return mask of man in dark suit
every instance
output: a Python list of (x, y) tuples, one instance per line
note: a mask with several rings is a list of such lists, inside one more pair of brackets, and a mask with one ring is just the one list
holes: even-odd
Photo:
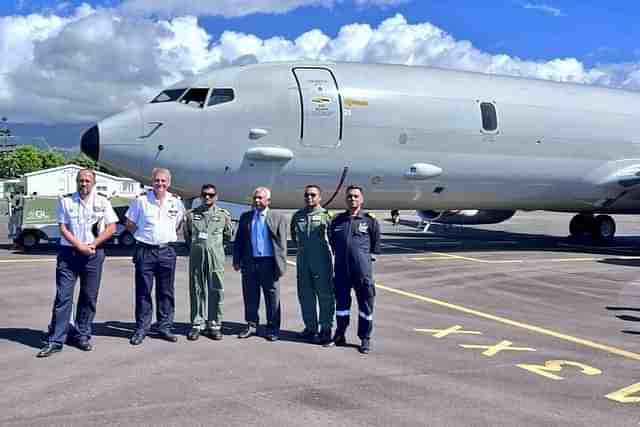
[(253, 200), (253, 209), (242, 214), (240, 218), (238, 228), (233, 247), (233, 266), (236, 271), (241, 271), (243, 295), (245, 307), (245, 319), (248, 325), (237, 337), (246, 338), (257, 334), (257, 328), (259, 321), (260, 288), (264, 295), (267, 320), (267, 331), (266, 338), (270, 341), (277, 341), (280, 328), (281, 318), (279, 291), (279, 278), (286, 272), (287, 240), (287, 222), (285, 217), (269, 208), (271, 201), (271, 192), (269, 188), (259, 187), (254, 191)]

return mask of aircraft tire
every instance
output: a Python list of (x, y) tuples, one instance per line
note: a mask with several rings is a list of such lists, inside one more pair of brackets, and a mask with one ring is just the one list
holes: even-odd
[(585, 233), (592, 231), (592, 226), (594, 219), (592, 215), (588, 214), (581, 213), (574, 216), (571, 220), (569, 227), (570, 235), (575, 238), (579, 238), (583, 237)]
[(20, 237), (20, 245), (24, 248), (25, 252), (34, 248), (39, 244), (40, 240), (40, 236), (34, 232), (29, 231), (23, 233)]
[(594, 218), (592, 225), (591, 232), (594, 239), (595, 240), (603, 242), (609, 242), (613, 240), (615, 235), (616, 227), (615, 220), (611, 216), (607, 215), (599, 215)]
[(127, 231), (124, 231), (118, 238), (118, 244), (125, 248), (132, 247), (135, 245), (135, 239), (132, 234)]

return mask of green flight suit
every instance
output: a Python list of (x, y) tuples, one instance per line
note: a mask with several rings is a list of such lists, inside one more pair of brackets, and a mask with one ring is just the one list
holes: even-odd
[[(318, 324), (322, 331), (331, 331), (335, 310), (335, 302), (333, 284), (333, 260), (327, 234), (331, 220), (331, 216), (325, 208), (318, 208), (311, 210), (306, 208), (297, 211), (293, 216), (290, 224), (292, 240), (297, 242), (297, 283), (298, 297), (306, 330), (318, 333)], [(316, 306), (319, 306), (319, 319), (318, 314)]]
[(233, 232), (230, 212), (215, 205), (209, 209), (204, 204), (187, 212), (185, 224), (183, 228), (185, 241), (190, 248), (189, 265), (189, 276), (191, 319), (192, 326), (212, 330), (220, 329), (223, 315), (223, 285), (225, 254), (223, 241), (231, 239)]

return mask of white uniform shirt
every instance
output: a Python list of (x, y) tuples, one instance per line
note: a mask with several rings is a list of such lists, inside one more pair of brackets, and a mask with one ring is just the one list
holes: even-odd
[[(92, 229), (95, 224), (102, 221), (105, 226), (117, 222), (118, 218), (112, 207), (111, 203), (108, 198), (94, 191), (83, 201), (77, 191), (73, 193), (59, 198), (56, 211), (57, 221), (60, 224), (65, 224), (71, 233), (84, 244), (94, 243), (95, 239)], [(63, 246), (71, 246), (73, 245), (62, 236), (60, 243)]]
[(184, 207), (182, 201), (172, 194), (167, 192), (164, 202), (161, 207), (155, 196), (154, 192), (151, 190), (133, 200), (126, 213), (126, 217), (137, 226), (134, 236), (137, 241), (151, 245), (159, 245), (177, 241), (176, 227), (182, 222), (184, 215)]

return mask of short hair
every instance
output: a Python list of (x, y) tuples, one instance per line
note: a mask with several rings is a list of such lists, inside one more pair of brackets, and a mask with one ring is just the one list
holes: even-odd
[(96, 181), (96, 174), (94, 170), (89, 168), (84, 168), (79, 170), (76, 176), (76, 181), (78, 181), (80, 177), (81, 174), (86, 173), (90, 174), (92, 176), (94, 184)]
[(318, 190), (319, 193), (322, 193), (322, 190), (319, 185), (313, 184), (309, 184), (304, 187), (304, 189), (305, 191), (310, 188), (314, 188)]
[(265, 187), (257, 187), (254, 191), (254, 195), (258, 192), (264, 192), (267, 199), (271, 199), (271, 191), (269, 188)]
[(201, 192), (202, 192), (207, 189), (213, 189), (216, 193), (217, 195), (217, 189), (215, 185), (210, 183), (206, 183), (208, 184), (203, 184), (201, 188)]
[(345, 194), (352, 190), (356, 190), (360, 191), (360, 192), (364, 197), (364, 193), (363, 188), (357, 185), (351, 185), (347, 187), (345, 191)]
[(167, 176), (170, 182), (171, 178), (171, 173), (169, 169), (165, 168), (153, 168), (151, 174), (152, 179), (155, 179), (158, 174), (162, 174)]

